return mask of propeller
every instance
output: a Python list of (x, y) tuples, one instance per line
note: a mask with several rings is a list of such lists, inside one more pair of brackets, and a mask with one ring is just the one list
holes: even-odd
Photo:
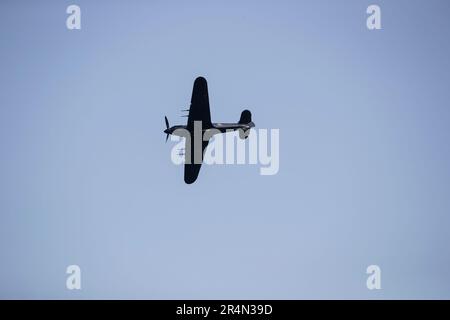
[(166, 134), (166, 138), (165, 142), (167, 142), (169, 135), (169, 129), (170, 125), (169, 127), (169, 122), (166, 116), (165, 117), (166, 130), (164, 131)]

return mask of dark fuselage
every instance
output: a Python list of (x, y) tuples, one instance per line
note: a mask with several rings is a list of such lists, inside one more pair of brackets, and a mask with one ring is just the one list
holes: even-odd
[[(215, 129), (219, 131), (220, 133), (224, 133), (238, 130), (240, 129), (245, 132), (254, 127), (254, 124), (255, 123), (251, 122), (246, 124), (232, 123), (212, 123), (212, 127), (211, 128), (203, 129), (202, 131), (204, 132), (211, 129)], [(183, 130), (185, 130), (191, 133), (193, 132), (193, 129), (185, 125), (177, 125), (169, 128), (164, 131), (167, 134), (171, 134), (180, 136), (184, 136), (183, 134)]]

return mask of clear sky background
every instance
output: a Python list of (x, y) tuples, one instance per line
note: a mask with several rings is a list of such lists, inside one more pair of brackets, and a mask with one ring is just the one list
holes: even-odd
[[(364, 1), (74, 1), (0, 1), (0, 298), (170, 298), (187, 299), (240, 298), (269, 299), (332, 298), (450, 298), (450, 196), (449, 108), (450, 92), (449, 1)], [(257, 128), (280, 128), (280, 170), (276, 176), (260, 176), (258, 165), (204, 166), (196, 183), (187, 186), (183, 181), (183, 169), (170, 162), (172, 142), (164, 143), (164, 114), (172, 124), (185, 124), (178, 111), (189, 105), (193, 81), (200, 74), (208, 79), (212, 118), (216, 122), (236, 122), (244, 108), (251, 109)], [(82, 291), (66, 290), (66, 266), (77, 263), (82, 269)], [(382, 9), (382, 31), (369, 31), (366, 27), (366, 8), (374, 2)], [(82, 7), (82, 30), (66, 29), (66, 7), (72, 3)], [(382, 269), (382, 290), (369, 291), (366, 287), (366, 268), (374, 263)]]

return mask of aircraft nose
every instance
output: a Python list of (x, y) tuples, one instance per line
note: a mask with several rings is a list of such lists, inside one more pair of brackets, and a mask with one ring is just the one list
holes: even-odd
[(169, 134), (169, 129), (165, 129), (164, 132), (164, 133)]

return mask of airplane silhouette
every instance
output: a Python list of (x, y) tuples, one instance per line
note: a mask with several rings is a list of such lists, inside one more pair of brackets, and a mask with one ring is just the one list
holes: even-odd
[[(202, 77), (198, 77), (194, 82), (190, 108), (182, 111), (189, 111), (187, 125), (177, 125), (170, 127), (167, 117), (165, 117), (166, 128), (163, 133), (166, 133), (166, 143), (170, 134), (184, 137), (182, 132), (188, 132), (191, 139), (186, 139), (185, 146), (185, 154), (184, 179), (185, 183), (190, 184), (196, 181), (201, 167), (205, 150), (210, 140), (204, 141), (203, 139), (205, 131), (210, 133), (209, 139), (215, 134), (239, 130), (239, 135), (241, 139), (246, 139), (250, 133), (250, 129), (255, 126), (251, 118), (251, 112), (247, 110), (242, 111), (240, 119), (238, 123), (212, 123), (211, 119), (207, 83), (206, 79)], [(195, 134), (201, 134), (200, 141), (202, 141), (202, 151), (198, 150), (199, 161), (193, 161), (197, 157), (192, 157), (195, 153), (196, 142)], [(202, 132), (198, 132), (193, 128), (198, 128), (194, 125), (199, 122), (201, 123)]]

